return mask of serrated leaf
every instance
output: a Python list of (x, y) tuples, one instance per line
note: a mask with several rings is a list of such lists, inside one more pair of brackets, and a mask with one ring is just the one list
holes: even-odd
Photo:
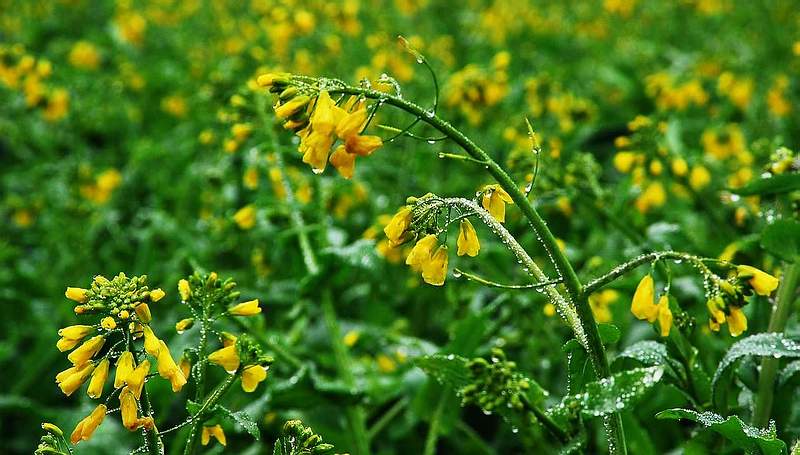
[(437, 354), (425, 356), (414, 359), (414, 363), (425, 372), (436, 379), (441, 384), (452, 387), (455, 390), (459, 390), (470, 383), (470, 372), (466, 365), (468, 361), (466, 358), (452, 354), (447, 355)]
[(698, 412), (691, 410), (677, 408), (660, 412), (655, 417), (659, 419), (687, 419), (698, 423), (709, 429), (718, 433), (749, 454), (755, 454), (762, 453), (766, 455), (777, 455), (786, 454), (787, 450), (786, 444), (777, 438), (774, 424), (768, 429), (760, 429), (746, 424), (736, 416), (725, 417), (712, 412)]
[(243, 411), (234, 412), (222, 406), (218, 406), (217, 410), (222, 416), (231, 420), (242, 427), (258, 441), (260, 438), (260, 431), (257, 423), (252, 418), (250, 415)]
[(780, 373), (778, 382), (779, 386), (783, 386), (791, 380), (800, 370), (800, 360), (796, 361), (793, 361), (786, 365)]
[(792, 262), (800, 255), (800, 222), (790, 219), (782, 219), (776, 221), (765, 228), (761, 234), (761, 244), (763, 248), (779, 258)]
[(562, 419), (576, 410), (586, 417), (601, 417), (625, 410), (631, 406), (642, 397), (660, 381), (663, 375), (663, 366), (637, 368), (616, 373), (609, 377), (586, 384), (585, 392), (566, 396), (561, 403), (547, 411), (549, 415)]
[(783, 174), (775, 175), (769, 178), (763, 178), (754, 180), (742, 187), (737, 189), (730, 189), (731, 192), (744, 196), (778, 194), (793, 191), (800, 189), (800, 174), (795, 173)]
[(678, 375), (685, 375), (685, 370), (682, 365), (670, 356), (665, 345), (651, 340), (645, 340), (633, 344), (617, 355), (615, 362), (622, 359), (632, 359), (648, 367), (661, 365), (670, 367), (668, 372), (674, 376), (680, 378)]
[(716, 390), (718, 381), (734, 363), (744, 357), (751, 356), (771, 356), (776, 358), (787, 357), (800, 357), (800, 344), (790, 339), (786, 338), (780, 333), (762, 333), (749, 336), (733, 344), (720, 362), (712, 380), (712, 390)]

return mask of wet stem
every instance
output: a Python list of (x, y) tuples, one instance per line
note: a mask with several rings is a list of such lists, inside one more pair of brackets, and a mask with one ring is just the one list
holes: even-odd
[(197, 412), (191, 417), (192, 423), (190, 431), (184, 451), (184, 455), (194, 454), (200, 441), (200, 436), (205, 415), (208, 411), (212, 410), (234, 382), (239, 374), (229, 374), (223, 382), (222, 382), (205, 398)]
[[(795, 300), (797, 287), (800, 280), (800, 262), (795, 261), (786, 269), (772, 314), (769, 323), (768, 332), (780, 333), (784, 331), (788, 318)], [(775, 379), (779, 364), (779, 358), (767, 357), (762, 360), (757, 393), (753, 418), (753, 425), (763, 428), (768, 426), (774, 397), (775, 385)]]
[[(455, 142), (472, 158), (485, 164), (485, 169), (511, 197), (531, 225), (547, 251), (552, 258), (555, 266), (562, 277), (569, 297), (575, 306), (586, 339), (584, 344), (594, 369), (599, 378), (610, 377), (610, 368), (595, 320), (580, 281), (571, 263), (560, 249), (553, 234), (526, 196), (506, 172), (482, 149), (466, 136), (443, 119), (419, 106), (400, 97), (370, 89), (347, 86), (329, 88), (329, 92), (354, 95), (382, 101), (416, 116)], [(620, 414), (616, 413), (609, 418), (609, 448), (612, 453), (627, 454), (627, 448)]]
[[(285, 167), (277, 141), (273, 132), (269, 130), (271, 122), (265, 118), (265, 124), (272, 138), (276, 161), (280, 173), (287, 204), (291, 207), (290, 222), (298, 233), (298, 240), (306, 268), (310, 275), (318, 275), (320, 271), (319, 265), (310, 241), (302, 214), (296, 204), (292, 187), (285, 171)], [(324, 289), (322, 297), (322, 306), (323, 318), (327, 328), (330, 342), (334, 351), (338, 373), (347, 387), (354, 388), (356, 384), (351, 367), (351, 360), (343, 341), (339, 324), (329, 289)], [(366, 413), (361, 405), (349, 405), (344, 409), (355, 444), (354, 453), (358, 455), (369, 455), (369, 438), (366, 426)]]
[[(195, 395), (195, 402), (200, 403), (204, 398), (207, 363), (206, 355), (207, 347), (209, 326), (208, 307), (208, 303), (204, 300), (202, 303), (202, 315), (200, 319), (200, 337), (198, 349), (198, 359), (195, 376), (196, 380)], [(196, 449), (199, 439), (198, 439), (203, 421), (199, 412), (195, 417), (189, 434), (186, 443), (184, 453), (186, 455), (193, 453)]]

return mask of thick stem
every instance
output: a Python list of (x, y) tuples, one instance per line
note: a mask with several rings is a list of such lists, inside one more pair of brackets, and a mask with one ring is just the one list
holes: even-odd
[(195, 452), (200, 441), (202, 426), (206, 412), (214, 407), (221, 398), (234, 382), (237, 376), (236, 374), (231, 374), (210, 393), (203, 403), (198, 411), (191, 417), (192, 421), (191, 428), (184, 451), (184, 455), (191, 455)]
[[(342, 85), (328, 88), (330, 92), (365, 96), (399, 108), (418, 117), (451, 139), (473, 158), (484, 163), (487, 170), (518, 206), (534, 230), (554, 264), (565, 285), (571, 303), (575, 306), (583, 331), (583, 336), (575, 334), (586, 349), (596, 374), (602, 378), (610, 376), (610, 368), (594, 317), (578, 276), (565, 254), (561, 251), (555, 237), (526, 196), (506, 172), (487, 153), (461, 132), (432, 112), (402, 98), (373, 90)], [(626, 454), (627, 450), (620, 416), (616, 413), (609, 421), (611, 439), (609, 446), (612, 452)]]
[[(775, 380), (779, 364), (779, 359), (771, 357), (765, 357), (762, 361), (753, 419), (753, 424), (758, 427), (766, 427), (769, 423), (774, 396)], [(783, 277), (780, 289), (777, 296), (777, 300), (769, 322), (768, 331), (778, 333), (783, 332), (794, 302), (800, 274), (800, 263), (796, 262), (788, 267)]]

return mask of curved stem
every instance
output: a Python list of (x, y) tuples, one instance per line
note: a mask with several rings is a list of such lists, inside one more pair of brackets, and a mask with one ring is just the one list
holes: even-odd
[[(485, 167), (489, 173), (510, 196), (520, 209), (540, 240), (546, 251), (551, 258), (557, 271), (562, 278), (568, 294), (568, 301), (575, 306), (583, 333), (576, 333), (576, 337), (586, 350), (596, 373), (601, 379), (610, 376), (610, 368), (594, 317), (586, 295), (583, 291), (581, 283), (571, 263), (559, 247), (555, 237), (544, 220), (510, 176), (486, 152), (460, 131), (434, 113), (426, 110), (416, 104), (397, 96), (387, 94), (370, 89), (353, 87), (346, 85), (335, 85), (329, 88), (330, 93), (344, 93), (364, 96), (394, 106), (423, 119), (428, 124), (449, 137), (474, 159), (487, 163)], [(627, 452), (620, 414), (614, 414), (609, 423), (611, 435), (609, 445), (612, 451), (623, 454)]]
[(594, 292), (607, 285), (628, 272), (644, 264), (664, 259), (669, 259), (690, 262), (699, 267), (705, 268), (702, 258), (687, 253), (669, 250), (671, 251), (666, 251), (654, 252), (641, 255), (615, 267), (614, 269), (588, 283), (584, 288), (585, 295), (589, 295)]

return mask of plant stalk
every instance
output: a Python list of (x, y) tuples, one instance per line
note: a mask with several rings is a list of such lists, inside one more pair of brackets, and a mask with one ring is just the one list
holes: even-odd
[[(396, 95), (390, 95), (370, 89), (344, 86), (329, 88), (330, 92), (365, 96), (399, 108), (416, 116), (451, 139), (474, 159), (485, 164), (487, 170), (518, 206), (534, 230), (554, 264), (565, 285), (570, 300), (575, 307), (584, 333), (582, 338), (579, 334), (578, 339), (585, 348), (598, 377), (603, 378), (610, 376), (610, 368), (594, 317), (578, 276), (567, 257), (560, 249), (555, 237), (529, 200), (507, 173), (488, 154), (465, 135), (433, 112), (425, 109)], [(612, 415), (609, 422), (610, 437), (609, 446), (612, 453), (627, 454), (627, 449), (620, 414)]]
[[(800, 262), (794, 262), (785, 271), (769, 323), (767, 332), (779, 333), (783, 332), (794, 303), (798, 284), (800, 280)], [(775, 380), (779, 364), (779, 359), (771, 357), (765, 357), (761, 363), (761, 367), (752, 425), (763, 428), (768, 426), (774, 398)]]

